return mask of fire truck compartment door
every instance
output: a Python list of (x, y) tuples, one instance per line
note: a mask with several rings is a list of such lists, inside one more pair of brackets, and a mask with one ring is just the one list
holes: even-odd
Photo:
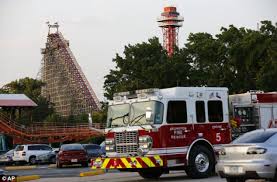
[(269, 104), (262, 104), (264, 105), (260, 105), (259, 111), (260, 115), (260, 127), (263, 128), (270, 128), (277, 127), (276, 125), (277, 119), (277, 105)]

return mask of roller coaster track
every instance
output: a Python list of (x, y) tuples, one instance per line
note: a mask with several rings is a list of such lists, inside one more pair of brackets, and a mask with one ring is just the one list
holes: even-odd
[(13, 139), (13, 144), (34, 143), (51, 143), (69, 141), (74, 141), (74, 142), (87, 139), (94, 136), (100, 136), (104, 134), (103, 130), (104, 126), (100, 124), (95, 124), (91, 126), (88, 124), (67, 124), (45, 123), (38, 123), (27, 127), (19, 124), (15, 121), (10, 119), (4, 114), (0, 112), (0, 130), (2, 133), (12, 137)]

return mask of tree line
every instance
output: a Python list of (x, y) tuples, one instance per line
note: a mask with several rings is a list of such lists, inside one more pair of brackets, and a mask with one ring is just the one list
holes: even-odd
[(145, 42), (125, 46), (123, 56), (117, 54), (113, 60), (116, 65), (115, 69), (111, 69), (108, 75), (105, 76), (104, 88), (105, 92), (104, 95), (110, 100), (115, 92), (148, 88), (164, 88), (178, 86), (205, 86), (228, 87), (231, 94), (245, 92), (251, 90), (275, 91), (277, 87), (277, 24), (273, 24), (269, 21), (262, 21), (259, 30), (248, 29), (243, 27), (238, 28), (231, 24), (228, 28), (222, 27), (219, 34), (214, 36), (208, 33), (191, 33), (188, 38), (183, 48), (176, 48), (174, 53), (170, 58), (160, 43), (157, 37), (152, 38)]

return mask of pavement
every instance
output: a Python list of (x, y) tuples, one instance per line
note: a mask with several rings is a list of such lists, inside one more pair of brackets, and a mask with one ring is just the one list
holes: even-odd
[(178, 181), (187, 182), (224, 182), (227, 180), (222, 179), (217, 176), (209, 177), (211, 178), (201, 179), (192, 179), (188, 178), (184, 172), (180, 171), (174, 171), (171, 173), (162, 175), (160, 179), (158, 180), (146, 180), (139, 176), (138, 173), (132, 172), (108, 173), (87, 177), (75, 177), (67, 178), (69, 177), (63, 178), (42, 178), (38, 180), (34, 180), (34, 182), (65, 182), (63, 181), (70, 182), (93, 182), (97, 181), (102, 182), (142, 182), (146, 181), (149, 182), (153, 181), (154, 182), (161, 181), (180, 182)]
[[(7, 170), (3, 170), (6, 175), (18, 175), (18, 182), (25, 181), (48, 182), (90, 182), (99, 181), (104, 182), (102, 181), (109, 182), (141, 182), (145, 181), (149, 182), (158, 180), (146, 180), (141, 177), (135, 172), (120, 172), (117, 170), (109, 170), (107, 173), (103, 170), (93, 170), (89, 167), (81, 167), (77, 165), (73, 166), (68, 166), (64, 168), (56, 168), (55, 165), (37, 165), (35, 166), (11, 166), (7, 168), (1, 167)], [(170, 171), (170, 173), (162, 175), (158, 181), (168, 181), (173, 182), (178, 181), (193, 182), (224, 182), (227, 180), (221, 178), (217, 176), (213, 176), (209, 178), (201, 179), (191, 179), (187, 177), (184, 171)]]
[[(117, 170), (109, 170), (107, 173), (103, 170), (93, 170), (89, 167), (71, 166), (66, 167), (57, 169), (52, 165), (42, 165), (30, 166), (19, 166), (1, 167), (5, 169), (5, 175), (18, 175), (18, 181), (26, 181), (49, 182), (60, 182), (58, 181), (65, 182), (63, 181), (70, 182), (82, 182), (99, 181), (104, 182), (102, 181), (121, 182), (150, 181), (152, 180), (146, 180), (139, 176), (138, 173), (128, 172), (120, 172)], [(187, 181), (204, 182), (210, 182), (206, 179), (198, 180), (192, 180), (187, 177), (184, 171), (174, 171), (169, 174), (164, 174), (158, 181), (181, 181), (185, 179)], [(224, 181), (217, 177), (212, 177), (210, 181), (220, 182)]]

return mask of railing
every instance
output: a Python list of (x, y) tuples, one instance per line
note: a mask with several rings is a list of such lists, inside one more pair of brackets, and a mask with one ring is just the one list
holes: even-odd
[(67, 135), (83, 135), (87, 134), (88, 135), (97, 132), (101, 132), (101, 129), (104, 129), (104, 124), (96, 123), (90, 125), (87, 123), (77, 123), (75, 124), (50, 122), (46, 123), (35, 123), (29, 126), (20, 125), (16, 122), (8, 117), (4, 114), (0, 112), (0, 121), (4, 124), (8, 126), (8, 128), (4, 127), (10, 132), (15, 134), (24, 135), (30, 137), (44, 137)]

